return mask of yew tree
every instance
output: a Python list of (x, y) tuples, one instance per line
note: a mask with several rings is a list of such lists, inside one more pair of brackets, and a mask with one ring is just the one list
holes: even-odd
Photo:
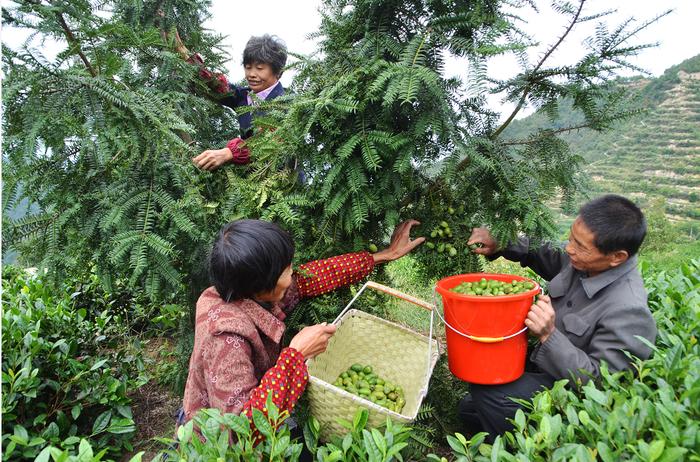
[[(107, 287), (117, 277), (157, 298), (167, 294), (194, 295), (206, 284), (205, 256), (220, 225), (239, 217), (274, 219), (295, 235), (299, 260), (366, 248), (369, 243), (382, 243), (399, 221), (413, 216), (424, 222), (418, 233), (437, 235), (416, 254), (428, 277), (467, 271), (477, 264), (465, 248), (470, 227), (487, 223), (502, 241), (521, 233), (548, 236), (556, 230), (550, 205), (555, 198), (568, 206), (582, 187), (581, 160), (558, 135), (584, 126), (600, 130), (635, 112), (623, 109), (625, 94), (609, 85), (621, 68), (635, 68), (627, 59), (649, 45), (630, 43), (646, 23), (626, 22), (611, 28), (607, 15), (590, 12), (586, 0), (554, 2), (554, 7), (566, 20), (565, 28), (540, 32), (546, 50), (533, 59), (527, 53), (536, 42), (522, 32), (519, 12), (536, 7), (532, 2), (497, 0), (325, 0), (320, 29), (313, 34), (320, 47), (314, 55), (291, 59), (295, 78), (289, 95), (263, 104), (250, 145), (253, 160), (247, 167), (227, 166), (213, 173), (198, 171), (190, 159), (207, 147), (224, 145), (237, 131), (236, 113), (221, 106), (193, 66), (174, 53), (172, 38), (176, 29), (189, 49), (198, 51), (213, 71), (230, 59), (219, 48), (222, 37), (202, 28), (210, 3), (203, 0), (78, 0), (18, 0), (3, 10), (3, 25), (30, 30), (33, 39), (23, 44), (3, 44), (3, 195), (5, 212), (27, 202), (34, 206), (24, 218), (4, 220), (3, 247), (18, 249), (24, 262), (49, 268), (57, 276), (94, 267)], [(543, 111), (556, 121), (558, 103), (567, 98), (583, 116), (580, 126), (541, 131), (526, 139), (504, 139), (504, 130), (527, 105)], [(573, 30), (587, 23), (598, 23), (582, 57), (564, 65), (551, 65), (549, 60)], [(487, 76), (488, 59), (504, 54), (516, 54), (522, 69), (513, 76)], [(446, 76), (445, 61), (454, 58), (465, 64), (460, 78)], [(487, 103), (489, 94), (499, 94), (512, 104), (505, 113)], [(45, 56), (41, 40), (57, 41), (62, 48), (56, 56)], [(443, 220), (451, 232), (438, 235)]]

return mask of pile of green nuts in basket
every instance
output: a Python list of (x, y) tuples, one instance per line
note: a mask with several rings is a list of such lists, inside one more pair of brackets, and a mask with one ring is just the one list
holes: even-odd
[(388, 409), (400, 413), (406, 403), (402, 387), (396, 385), (377, 376), (373, 371), (372, 366), (365, 366), (358, 363), (353, 365), (345, 371), (340, 374), (333, 384), (333, 385)]

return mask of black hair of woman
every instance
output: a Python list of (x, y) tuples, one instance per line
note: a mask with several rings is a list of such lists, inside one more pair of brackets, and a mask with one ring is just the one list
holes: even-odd
[(256, 63), (269, 64), (275, 75), (279, 78), (281, 75), (287, 60), (287, 48), (284, 42), (278, 37), (267, 34), (260, 36), (252, 36), (248, 41), (243, 52), (243, 66), (252, 65)]
[(211, 280), (219, 294), (226, 302), (252, 297), (256, 294), (273, 290), (283, 271), (291, 265), (294, 252), (294, 244), (290, 235), (276, 224), (262, 220), (242, 219), (223, 225), (214, 243), (209, 262)]

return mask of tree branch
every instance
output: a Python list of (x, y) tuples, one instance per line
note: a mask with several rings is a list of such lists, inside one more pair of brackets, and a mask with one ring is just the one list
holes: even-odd
[[(585, 128), (590, 128), (593, 126), (590, 124), (582, 124), (580, 125), (567, 127), (555, 130), (550, 130), (549, 132), (554, 135), (568, 132)], [(512, 140), (501, 143), (504, 146), (510, 146), (525, 145), (534, 143), (538, 140)]]
[(79, 56), (85, 65), (92, 77), (96, 77), (98, 75), (97, 73), (83, 52), (78, 41), (70, 29), (63, 16), (60, 12), (55, 12), (56, 16), (60, 24), (63, 29), (66, 36), (68, 42), (71, 47), (76, 50)]
[[(562, 36), (558, 40), (545, 54), (540, 60), (531, 73), (532, 76), (538, 71), (545, 62), (564, 40), (568, 35), (578, 21), (584, 4), (586, 0), (580, 0), (579, 7), (571, 22)], [(491, 136), (492, 140), (498, 137), (512, 121), (524, 105), (534, 82), (530, 82), (526, 87), (516, 107), (506, 120)]]

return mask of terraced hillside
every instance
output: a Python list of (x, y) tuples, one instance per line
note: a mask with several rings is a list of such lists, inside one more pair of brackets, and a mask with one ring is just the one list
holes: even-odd
[[(666, 215), (672, 221), (691, 225), (700, 223), (700, 55), (669, 69), (657, 79), (634, 78), (621, 83), (638, 90), (646, 112), (630, 120), (620, 123), (610, 132), (600, 133), (585, 129), (566, 135), (572, 149), (583, 157), (585, 169), (592, 179), (593, 193), (614, 192), (634, 197), (644, 206), (657, 198), (664, 198), (666, 205)], [(519, 139), (536, 128), (547, 126), (558, 128), (577, 124), (580, 116), (570, 111), (553, 126), (539, 113), (514, 123), (508, 135)]]
[(611, 148), (603, 150), (600, 156), (583, 153), (585, 158), (599, 157), (587, 165), (586, 170), (591, 176), (597, 191), (627, 193), (645, 198), (650, 195), (665, 197), (667, 213), (672, 220), (700, 219), (700, 73), (690, 73), (678, 71), (679, 83), (667, 91), (667, 97), (647, 114), (615, 131), (615, 136), (606, 136)]

